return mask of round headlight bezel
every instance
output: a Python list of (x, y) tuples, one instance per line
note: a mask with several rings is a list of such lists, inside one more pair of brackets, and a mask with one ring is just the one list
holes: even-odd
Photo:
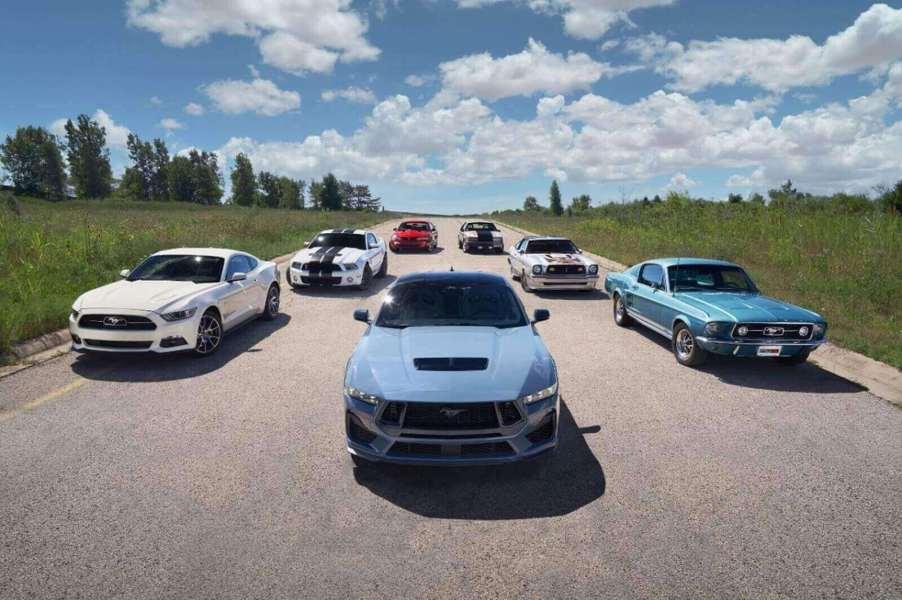
[(540, 275), (543, 271), (543, 267), (540, 265), (534, 265), (532, 268), (532, 273), (535, 275)]
[(807, 326), (804, 325), (799, 328), (799, 336), (803, 338), (807, 338), (812, 330)]
[(748, 335), (749, 331), (748, 327), (746, 326), (741, 326), (737, 328), (736, 332), (738, 336), (744, 337)]

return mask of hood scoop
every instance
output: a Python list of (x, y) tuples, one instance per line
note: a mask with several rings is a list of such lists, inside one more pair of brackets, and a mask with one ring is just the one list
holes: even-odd
[(487, 369), (488, 363), (488, 358), (458, 357), (441, 357), (437, 358), (414, 358), (413, 362), (416, 369), (420, 371), (482, 371)]

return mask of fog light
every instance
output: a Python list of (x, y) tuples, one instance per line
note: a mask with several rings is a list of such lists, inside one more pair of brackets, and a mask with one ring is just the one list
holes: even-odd
[(742, 326), (737, 329), (737, 334), (741, 336), (745, 336), (749, 333), (748, 327), (744, 326)]
[(172, 336), (164, 338), (160, 343), (161, 348), (179, 347), (177, 346), (187, 345), (187, 341), (183, 337), (179, 336)]
[(353, 282), (353, 278), (351, 277), (347, 277), (346, 280), (347, 283), (351, 283)]
[(806, 326), (802, 326), (799, 330), (799, 336), (802, 337), (807, 337), (809, 334), (810, 329)]
[(77, 344), (81, 344), (82, 342), (80, 337), (76, 335), (72, 335), (73, 342)]

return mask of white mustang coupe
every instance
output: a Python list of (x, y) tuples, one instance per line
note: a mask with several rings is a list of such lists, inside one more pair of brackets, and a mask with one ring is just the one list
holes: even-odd
[(333, 229), (322, 231), (300, 251), (293, 257), (289, 268), (286, 272), (288, 283), (295, 289), (310, 286), (354, 286), (362, 290), (367, 289), (374, 277), (381, 278), (387, 273), (388, 261), (385, 242), (370, 231), (353, 229)]
[(72, 306), (69, 323), (74, 349), (80, 351), (131, 352), (168, 352), (191, 351), (200, 356), (210, 355), (219, 348), (224, 333), (255, 317), (271, 320), (278, 316), (280, 293), (278, 270), (274, 263), (260, 260), (246, 253), (224, 249), (202, 248), (181, 248), (159, 252), (150, 256), (131, 271), (123, 270), (121, 280), (90, 291), (80, 296)]

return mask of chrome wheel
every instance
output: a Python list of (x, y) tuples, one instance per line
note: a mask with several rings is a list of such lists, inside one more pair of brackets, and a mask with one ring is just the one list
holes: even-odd
[(694, 340), (690, 332), (684, 328), (677, 333), (676, 340), (676, 351), (680, 359), (687, 362), (691, 356), (695, 345)]
[(280, 305), (280, 293), (278, 288), (275, 285), (271, 286), (267, 296), (266, 306), (264, 315), (267, 320), (275, 319), (278, 314)]
[(218, 318), (212, 313), (205, 313), (201, 318), (198, 328), (197, 341), (195, 351), (199, 354), (204, 355), (212, 353), (218, 348), (222, 338), (222, 327)]
[(618, 322), (622, 322), (626, 314), (625, 307), (622, 299), (619, 295), (616, 299), (615, 308), (617, 320)]

